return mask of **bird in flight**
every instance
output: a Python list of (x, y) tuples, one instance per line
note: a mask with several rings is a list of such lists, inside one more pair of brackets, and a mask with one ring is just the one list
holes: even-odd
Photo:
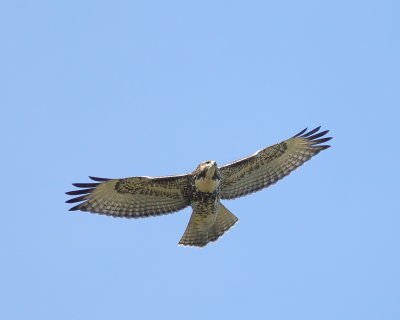
[(194, 171), (186, 174), (157, 177), (142, 176), (119, 179), (110, 179), (94, 177), (89, 177), (95, 183), (75, 183), (74, 186), (81, 189), (68, 192), (66, 194), (77, 197), (65, 201), (70, 204), (80, 202), (69, 210), (71, 211), (80, 210), (117, 217), (136, 218), (155, 216), (172, 213), (191, 205), (193, 210), (190, 220), (179, 244), (185, 246), (203, 247), (211, 241), (215, 241), (234, 225), (239, 220), (219, 200), (234, 199), (258, 191), (271, 185), (289, 174), (319, 152), (331, 146), (323, 144), (333, 138), (325, 136), (329, 130), (323, 131), (318, 127), (310, 131), (303, 130), (291, 138), (258, 151), (250, 156), (219, 167), (215, 161), (207, 161), (200, 163)]

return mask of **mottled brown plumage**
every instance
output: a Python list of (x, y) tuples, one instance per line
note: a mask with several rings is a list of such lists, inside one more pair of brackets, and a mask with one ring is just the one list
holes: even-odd
[(206, 161), (202, 163), (191, 173), (180, 175), (160, 177), (136, 177), (121, 179), (108, 179), (89, 177), (97, 183), (77, 183), (72, 185), (83, 189), (67, 192), (68, 195), (79, 196), (65, 202), (69, 203), (82, 202), (70, 209), (109, 215), (116, 217), (136, 218), (161, 215), (178, 211), (190, 205), (194, 209), (186, 230), (179, 243), (186, 246), (204, 246), (211, 241), (215, 241), (239, 220), (220, 203), (220, 199), (234, 199), (263, 189), (283, 178), (312, 157), (330, 146), (322, 144), (332, 139), (330, 137), (322, 138), (329, 130), (318, 132), (320, 127), (308, 132), (304, 130), (293, 137), (282, 142), (261, 150), (250, 156), (218, 168), (215, 161)]

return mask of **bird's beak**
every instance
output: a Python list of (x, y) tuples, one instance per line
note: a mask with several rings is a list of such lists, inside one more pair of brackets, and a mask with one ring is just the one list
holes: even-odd
[(215, 161), (211, 162), (211, 168), (210, 166), (206, 173), (206, 177), (210, 179), (213, 177), (217, 168), (216, 163)]

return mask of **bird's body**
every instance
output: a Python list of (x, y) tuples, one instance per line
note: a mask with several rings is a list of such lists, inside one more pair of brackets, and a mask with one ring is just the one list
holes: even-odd
[(193, 246), (204, 246), (209, 242), (217, 239), (226, 231), (236, 223), (238, 219), (231, 213), (220, 203), (221, 175), (215, 161), (206, 161), (201, 163), (193, 173), (191, 180), (191, 193), (190, 198), (193, 211), (191, 218), (184, 234), (179, 243), (179, 244)]
[(210, 224), (214, 223), (217, 212), (217, 208), (220, 201), (220, 181), (221, 179), (218, 168), (215, 161), (207, 161), (200, 164), (194, 173), (191, 185), (191, 205), (195, 214), (210, 216)]
[(307, 133), (303, 131), (291, 138), (273, 146), (260, 150), (253, 155), (218, 168), (216, 161), (204, 161), (192, 173), (181, 175), (161, 177), (137, 177), (121, 179), (90, 178), (98, 183), (79, 183), (74, 185), (82, 189), (66, 193), (70, 195), (83, 195), (66, 201), (69, 203), (82, 202), (69, 210), (81, 210), (118, 217), (137, 218), (171, 213), (182, 209), (190, 205), (193, 210), (189, 223), (179, 243), (186, 246), (204, 246), (211, 241), (215, 241), (239, 220), (219, 201), (223, 199), (230, 199), (246, 195), (264, 188), (278, 181), (316, 154), (330, 146), (320, 144), (332, 139), (328, 138), (318, 139), (329, 131), (318, 132), (319, 127)]

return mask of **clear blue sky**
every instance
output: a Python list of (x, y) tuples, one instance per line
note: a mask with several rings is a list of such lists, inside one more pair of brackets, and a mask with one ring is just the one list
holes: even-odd
[[(2, 198), (0, 233), (0, 319), (212, 319), (341, 320), (400, 319), (399, 123), (400, 89), (399, 1), (3, 1), (0, 5), (0, 74)], [(118, 219), (81, 212), (69, 212), (64, 192), (72, 189), (72, 182), (86, 182), (88, 175), (113, 178), (142, 175), (156, 176), (191, 172), (199, 162), (212, 159), (221, 165), (254, 153), (259, 149), (288, 138), (305, 127), (319, 126), (331, 130), (332, 146), (273, 187), (247, 197), (223, 202), (241, 221), (219, 241), (201, 249), (176, 246), (190, 217), (190, 208), (172, 215), (139, 220)]]

